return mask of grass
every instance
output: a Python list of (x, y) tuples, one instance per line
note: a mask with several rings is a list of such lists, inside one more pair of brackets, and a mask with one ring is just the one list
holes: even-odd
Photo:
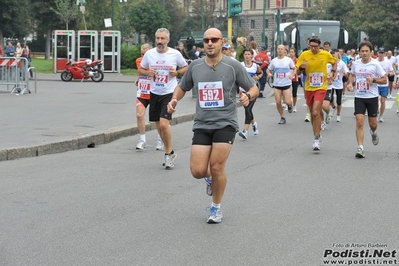
[(53, 60), (47, 60), (40, 58), (32, 58), (31, 61), (31, 66), (36, 68), (37, 73), (45, 74), (49, 74), (53, 73)]
[[(52, 74), (53, 72), (53, 60), (46, 60), (42, 58), (32, 58), (31, 61), (31, 66), (36, 68), (37, 73), (46, 74)], [(122, 69), (121, 72), (122, 75), (137, 75), (137, 69)]]

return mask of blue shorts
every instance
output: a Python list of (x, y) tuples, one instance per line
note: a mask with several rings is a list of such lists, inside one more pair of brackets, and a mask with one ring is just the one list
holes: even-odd
[(378, 86), (379, 95), (381, 95), (381, 96), (386, 98), (388, 95), (389, 87), (387, 86)]

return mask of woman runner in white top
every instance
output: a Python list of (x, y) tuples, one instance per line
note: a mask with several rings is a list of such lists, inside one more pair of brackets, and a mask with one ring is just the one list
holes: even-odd
[[(240, 63), (245, 67), (245, 68), (248, 73), (257, 83), (258, 89), (259, 87), (258, 82), (260, 78), (261, 78), (263, 74), (262, 70), (259, 65), (253, 62), (252, 60), (253, 54), (253, 50), (251, 49), (245, 49), (244, 52), (244, 61)], [(243, 130), (239, 132), (239, 136), (241, 136), (245, 141), (248, 137), (248, 132), (250, 124), (252, 125), (253, 133), (255, 136), (258, 135), (258, 129), (257, 124), (254, 119), (253, 111), (253, 107), (256, 101), (256, 99), (252, 101), (245, 107), (245, 117), (244, 128)]]

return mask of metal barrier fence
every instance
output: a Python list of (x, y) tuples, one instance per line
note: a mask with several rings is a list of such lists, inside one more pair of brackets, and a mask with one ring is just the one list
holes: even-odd
[(35, 94), (36, 92), (36, 69), (33, 67), (29, 67), (29, 62), (27, 58), (19, 57), (0, 57), (0, 85), (7, 85), (7, 92), (9, 89), (9, 85), (14, 86), (11, 90), (11, 94), (14, 93), (21, 93), (19, 94), (31, 93), (29, 89), (29, 78), (30, 74), (29, 71), (34, 70), (35, 74), (35, 79), (34, 77), (35, 85)]

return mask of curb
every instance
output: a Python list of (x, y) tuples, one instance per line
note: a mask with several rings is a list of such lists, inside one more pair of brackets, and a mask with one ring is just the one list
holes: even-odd
[[(100, 82), (111, 83), (134, 83), (135, 81), (133, 78), (131, 81), (123, 80), (103, 80)], [(58, 81), (62, 82), (61, 77), (59, 80), (55, 79), (39, 78), (35, 81), (50, 81), (54, 82)], [(71, 82), (81, 82), (81, 80), (71, 80), (73, 81), (68, 81)], [(85, 80), (88, 81), (93, 82), (90, 80)], [(84, 80), (83, 82), (85, 82)]]
[[(5, 149), (0, 149), (0, 162), (5, 161), (54, 154), (86, 148), (95, 148), (96, 146), (109, 143), (124, 137), (127, 137), (138, 134), (138, 127), (124, 126), (116, 127), (103, 131), (94, 132), (81, 136), (45, 144), (21, 147), (13, 147)], [(174, 116), (170, 122), (171, 126), (189, 121), (193, 121), (195, 113), (187, 113)], [(156, 129), (156, 122), (148, 122), (146, 125), (146, 131), (150, 131)], [(237, 108), (242, 106), (241, 102), (237, 101)]]
[[(82, 137), (73, 138), (51, 143), (33, 146), (19, 147), (4, 149), (0, 150), (0, 161), (14, 160), (18, 159), (59, 153), (86, 148), (93, 148), (99, 145), (106, 144), (124, 137), (127, 137), (138, 134), (138, 127), (124, 126), (117, 127), (101, 132), (95, 132), (81, 136)], [(194, 113), (190, 113), (188, 114), (183, 114), (175, 116), (170, 122), (170, 125), (174, 125), (194, 120)], [(157, 128), (155, 122), (146, 123), (146, 132)]]

